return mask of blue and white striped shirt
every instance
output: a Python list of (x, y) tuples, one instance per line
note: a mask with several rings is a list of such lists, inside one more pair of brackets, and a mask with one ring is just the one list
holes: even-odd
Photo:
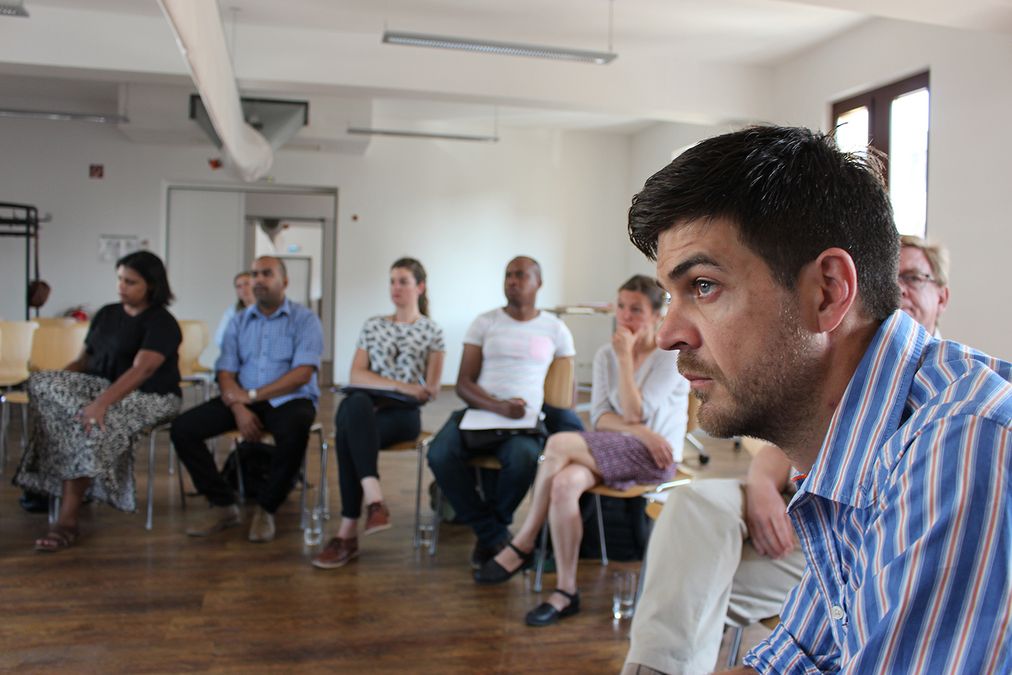
[(308, 397), (316, 406), (319, 398), (317, 378), (323, 347), (322, 329), (318, 317), (307, 308), (286, 298), (281, 306), (267, 317), (254, 304), (234, 316), (227, 327), (215, 370), (236, 373), (239, 384), (245, 389), (260, 388), (275, 381), (298, 366), (312, 366), (314, 371), (309, 383), (290, 393), (270, 399), (271, 406), (277, 407), (291, 400)]
[(817, 460), (788, 507), (808, 562), (800, 585), (788, 595), (778, 628), (746, 656), (745, 663), (762, 673), (812, 673), (830, 671), (861, 673), (1012, 673), (1012, 375), (1012, 365), (954, 342), (934, 339), (912, 319), (898, 311), (880, 327), (835, 412)]

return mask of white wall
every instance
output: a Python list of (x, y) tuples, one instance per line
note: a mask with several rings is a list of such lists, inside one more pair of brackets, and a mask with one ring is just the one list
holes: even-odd
[(1012, 58), (1012, 37), (997, 34), (956, 30), (890, 20), (876, 20), (861, 26), (776, 68), (773, 93), (779, 122), (826, 129), (831, 101), (930, 68), (931, 104), (931, 127), (929, 143), (928, 237), (947, 245), (951, 254), (951, 303), (940, 325), (944, 335), (1005, 359), (1012, 358), (1012, 285), (1005, 276), (1012, 250), (1012, 229), (1008, 220), (1012, 209), (1012, 137), (1007, 133), (1009, 115), (1012, 110), (1012, 79), (1008, 76)]
[[(544, 306), (609, 296), (625, 275), (624, 213), (628, 203), (629, 140), (622, 136), (584, 132), (504, 131), (499, 144), (382, 139), (373, 142), (365, 157), (290, 151), (278, 153), (271, 178), (275, 184), (338, 187), (338, 265), (336, 307), (335, 373), (341, 380), (350, 363), (358, 330), (366, 317), (391, 310), (387, 294), (387, 267), (405, 253), (419, 258), (429, 270), (433, 317), (445, 328), (449, 350), (443, 381), (454, 382), (464, 330), (475, 314), (503, 303), (502, 276), (506, 262), (515, 254), (530, 254), (542, 263), (545, 278), (538, 304)], [(127, 141), (116, 129), (97, 125), (19, 120), (0, 121), (0, 143), (6, 159), (0, 167), (0, 200), (32, 203), (54, 216), (42, 234), (42, 274), (54, 287), (45, 315), (85, 301), (95, 308), (116, 299), (112, 266), (97, 259), (98, 234), (136, 234), (151, 241), (154, 252), (162, 253), (166, 186), (175, 183), (225, 182), (227, 178), (207, 167), (213, 148), (148, 145)], [(0, 239), (0, 268), (4, 282), (16, 290), (0, 297), (0, 315), (20, 318), (21, 249), (13, 239)], [(105, 180), (88, 179), (88, 163), (105, 163)], [(234, 270), (222, 270), (222, 284), (229, 285)]]
[[(658, 123), (634, 135), (631, 142), (631, 153), (628, 194), (624, 216), (627, 216), (632, 197), (642, 189), (647, 179), (671, 162), (677, 152), (706, 138), (732, 130), (730, 126), (718, 126), (672, 123)], [(655, 276), (656, 270), (654, 263), (650, 261), (626, 239), (628, 246), (626, 253), (627, 277), (638, 273)]]

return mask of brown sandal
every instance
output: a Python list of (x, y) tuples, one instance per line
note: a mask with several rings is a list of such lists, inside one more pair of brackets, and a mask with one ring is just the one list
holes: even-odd
[(72, 546), (78, 537), (79, 533), (77, 528), (70, 528), (57, 524), (53, 524), (45, 536), (35, 541), (35, 550), (41, 552), (56, 552)]

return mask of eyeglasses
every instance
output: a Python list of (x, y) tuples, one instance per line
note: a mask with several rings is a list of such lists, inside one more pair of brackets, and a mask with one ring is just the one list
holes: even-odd
[(937, 283), (931, 274), (915, 273), (903, 273), (898, 275), (898, 282), (902, 285), (915, 290), (920, 290), (928, 283)]

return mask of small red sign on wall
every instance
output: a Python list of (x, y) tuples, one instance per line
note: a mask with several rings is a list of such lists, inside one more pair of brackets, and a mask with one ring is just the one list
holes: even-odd
[(104, 165), (100, 164), (90, 164), (89, 167), (89, 178), (94, 179), (100, 179), (104, 178)]

